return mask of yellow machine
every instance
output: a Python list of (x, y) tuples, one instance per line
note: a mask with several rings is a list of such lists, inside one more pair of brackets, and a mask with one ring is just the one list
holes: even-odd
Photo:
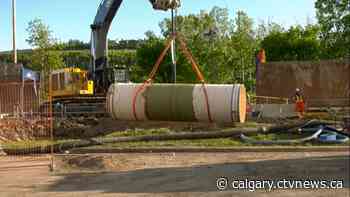
[(57, 98), (58, 97), (67, 97), (86, 96), (93, 95), (94, 93), (94, 82), (89, 80), (88, 79), (88, 72), (84, 70), (77, 68), (63, 68), (65, 69), (61, 69), (53, 71), (51, 75), (52, 83), (52, 96)]

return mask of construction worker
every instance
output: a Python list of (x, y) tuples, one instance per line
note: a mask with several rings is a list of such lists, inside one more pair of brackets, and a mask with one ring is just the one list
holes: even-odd
[(259, 69), (260, 71), (260, 66), (261, 64), (265, 64), (266, 62), (266, 54), (264, 49), (262, 47), (258, 52), (256, 56), (256, 81), (260, 80), (259, 79), (259, 73), (260, 75)]
[(294, 96), (295, 105), (295, 109), (298, 114), (299, 119), (303, 119), (304, 118), (305, 106), (305, 101), (302, 93), (300, 89), (298, 88), (296, 88), (296, 92)]
[(259, 64), (263, 64), (266, 63), (266, 53), (264, 49), (262, 48), (261, 48), (258, 53), (257, 58), (259, 62)]

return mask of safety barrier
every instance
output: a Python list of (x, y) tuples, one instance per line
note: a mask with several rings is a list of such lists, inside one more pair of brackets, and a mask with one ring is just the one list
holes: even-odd
[(41, 105), (49, 100), (49, 89), (45, 83), (23, 82), (17, 81), (15, 82), (0, 82), (0, 164), (0, 168), (6, 169), (8, 161), (14, 161), (19, 162), (31, 160), (44, 160), (50, 163), (50, 147), (53, 143), (53, 121), (49, 105)]
[(260, 96), (256, 96), (248, 95), (248, 103), (253, 104), (290, 104), (290, 99), (286, 98), (278, 97)]

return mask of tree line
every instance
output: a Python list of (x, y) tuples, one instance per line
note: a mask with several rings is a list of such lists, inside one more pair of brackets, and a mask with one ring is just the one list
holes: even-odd
[[(254, 25), (254, 20), (242, 11), (238, 11), (233, 19), (229, 17), (229, 11), (224, 8), (215, 7), (208, 12), (204, 10), (198, 14), (192, 14), (185, 16), (179, 16), (177, 20), (178, 31), (185, 37), (189, 47), (197, 60), (208, 82), (213, 83), (244, 83), (248, 89), (253, 90), (255, 86), (256, 56), (260, 49), (266, 50), (266, 57), (267, 61), (316, 61), (324, 59), (339, 59), (346, 58), (350, 59), (350, 0), (317, 0), (315, 4), (318, 22), (314, 23), (309, 23), (305, 26), (295, 25), (288, 28), (273, 22), (265, 23), (261, 22)], [(171, 29), (171, 23), (170, 19), (166, 19), (160, 23), (162, 36), (157, 36), (151, 32), (146, 33), (146, 40), (137, 51), (137, 64), (142, 66), (145, 73), (149, 72), (153, 64), (164, 47), (164, 38), (169, 36)], [(184, 82), (195, 81), (195, 77), (192, 73), (190, 66), (179, 50), (177, 51), (178, 77), (177, 81)], [(169, 54), (162, 65), (163, 70), (160, 70), (157, 81), (162, 82), (172, 82), (172, 77), (171, 58)]]
[[(144, 40), (142, 39), (129, 39), (113, 40), (109, 39), (108, 42), (108, 46), (110, 50), (126, 50), (124, 49), (131, 50), (135, 50), (142, 44)], [(75, 39), (72, 39), (66, 42), (57, 42), (54, 48), (57, 50), (65, 50), (63, 51), (72, 50), (89, 50), (90, 48), (90, 43)]]

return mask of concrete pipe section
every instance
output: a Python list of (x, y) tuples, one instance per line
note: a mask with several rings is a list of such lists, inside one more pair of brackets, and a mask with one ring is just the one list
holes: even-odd
[[(233, 85), (219, 85), (209, 84), (204, 86), (201, 84), (154, 84), (144, 87), (135, 98), (136, 93), (143, 84), (123, 83), (117, 83), (110, 86), (107, 96), (107, 109), (109, 113), (114, 119), (123, 120), (136, 120), (145, 121), (149, 120), (162, 121), (192, 121), (209, 122), (211, 118), (213, 122), (223, 123), (240, 122), (245, 122), (246, 118), (246, 90), (244, 86), (239, 84)], [(207, 107), (207, 100), (209, 105), (209, 111)], [(205, 89), (207, 93), (207, 98), (205, 95)]]

